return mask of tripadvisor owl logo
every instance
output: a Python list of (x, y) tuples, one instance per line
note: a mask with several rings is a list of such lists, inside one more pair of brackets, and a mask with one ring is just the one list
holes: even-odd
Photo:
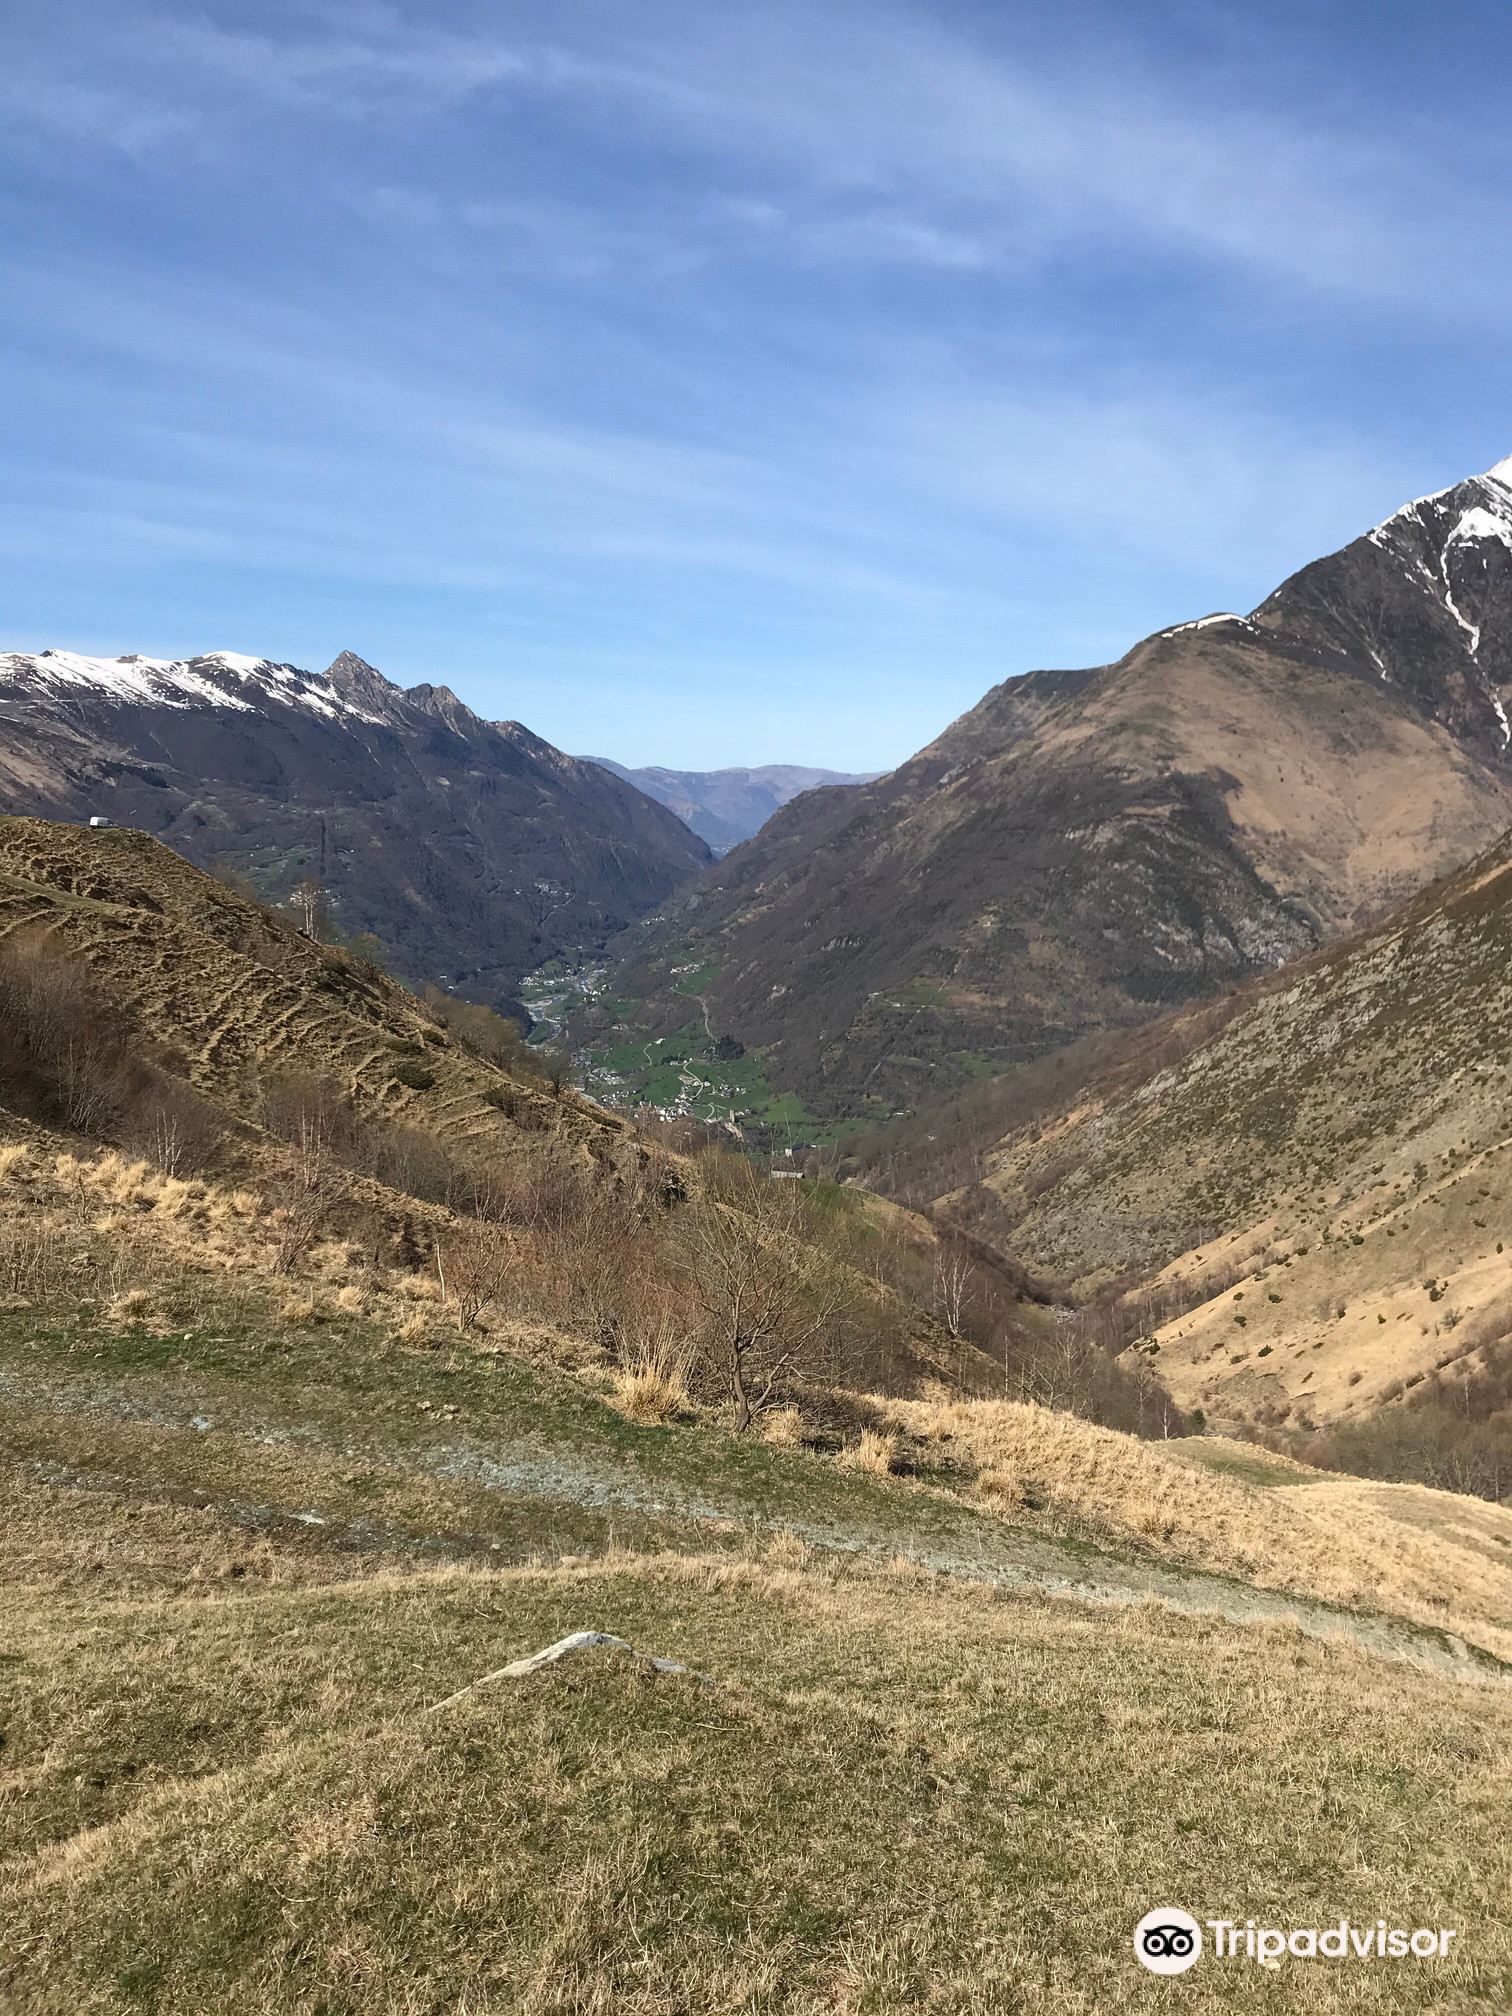
[(1147, 1912), (1134, 1928), (1134, 1947), (1137, 1959), (1150, 1972), (1164, 1976), (1180, 1975), (1193, 1966), (1202, 1955), (1203, 1937), (1198, 1921), (1186, 1911), (1176, 1907), (1158, 1907)]
[(1154, 1974), (1168, 1976), (1183, 1974), (1204, 1956), (1204, 1924), (1216, 1960), (1246, 1960), (1272, 1970), (1289, 1960), (1442, 1961), (1449, 1957), (1451, 1944), (1459, 1935), (1457, 1928), (1395, 1927), (1383, 1919), (1361, 1925), (1344, 1918), (1326, 1926), (1295, 1927), (1289, 1930), (1260, 1925), (1253, 1919), (1209, 1918), (1201, 1923), (1180, 1907), (1159, 1907), (1146, 1912), (1134, 1929), (1133, 1947), (1139, 1963)]

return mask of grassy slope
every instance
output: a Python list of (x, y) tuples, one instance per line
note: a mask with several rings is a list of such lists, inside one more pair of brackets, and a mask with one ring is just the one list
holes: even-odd
[[(1492, 2008), (1511, 1958), (1497, 1927), (1506, 1878), (1507, 1694), (1486, 1666), (1442, 1657), (1443, 1635), (1270, 1597), (1176, 1561), (1359, 1600), (1499, 1646), (1511, 1607), (1505, 1514), (1424, 1492), (1388, 1493), (1326, 1562), (1317, 1551), (1356, 1488), (1247, 1451), (1153, 1447), (990, 1402), (914, 1422), (913, 1477), (873, 1477), (818, 1453), (737, 1440), (710, 1424), (634, 1425), (516, 1339), (404, 1341), (379, 1321), (320, 1307), (297, 1323), (255, 1292), (189, 1279), (151, 1315), (120, 1322), (75, 1299), (0, 1315), (0, 2003), (24, 2016), (85, 2012), (601, 2012), (1106, 2010), (1151, 1999), (1127, 1954), (1128, 1926), (1153, 1899), (1309, 1922), (1319, 1909), (1464, 1927), (1442, 2007)], [(432, 1718), (421, 1711), (508, 1660), (578, 1628), (607, 1629), (713, 1676), (712, 1688), (607, 1658), (479, 1691)], [(1255, 2009), (1401, 2007), (1382, 1977), (1271, 1979), (1250, 1971), (1239, 1985)], [(1213, 1966), (1182, 1990), (1194, 2010), (1233, 2006), (1234, 1971)]]
[(1027, 1265), (1089, 1285), (1133, 1271), (1190, 1312), (1157, 1328), (1160, 1370), (1179, 1399), (1221, 1417), (1277, 1408), (1320, 1421), (1371, 1410), (1434, 1367), (1465, 1364), (1512, 1319), (1512, 1266), (1505, 1257), (1512, 1160), (1506, 1113), (1508, 1043), (1512, 1041), (1512, 860), (1504, 847), (1371, 934), (1256, 989), (1244, 1010), (1182, 1060), (1133, 1088), (1087, 1095), (999, 1145), (984, 1186), (995, 1234)]
[[(0, 1598), (7, 1797), (0, 1806), (1, 1983), (17, 2012), (475, 2012), (602, 2012), (1093, 2011), (1158, 2005), (1127, 1950), (1131, 1924), (1155, 1900), (1286, 1923), (1339, 1915), (1461, 1926), (1461, 1957), (1429, 1978), (1376, 1968), (1261, 1971), (1210, 1961), (1179, 1990), (1188, 2009), (1368, 2010), (1495, 2008), (1508, 1976), (1507, 1726), (1502, 1698), (1295, 1637), (1140, 1611), (1119, 1614), (817, 1559), (786, 1543), (765, 1561), (622, 1558), (536, 1569), (386, 1573), (334, 1585), (309, 1578), (300, 1558), (272, 1561), (275, 1580), (234, 1594), (188, 1582), (182, 1518), (152, 1509), (134, 1520), (128, 1550), (141, 1587), (126, 1595), (80, 1594), (64, 1560), (26, 1559), (26, 1521), (6, 1526), (12, 1570)], [(424, 1711), (510, 1658), (590, 1626), (692, 1664), (712, 1686), (604, 1654)], [(61, 1554), (53, 1504), (33, 1508)]]

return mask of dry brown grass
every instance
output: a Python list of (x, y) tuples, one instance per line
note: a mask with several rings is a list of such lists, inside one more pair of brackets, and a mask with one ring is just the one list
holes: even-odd
[(650, 1324), (641, 1334), (626, 1363), (614, 1373), (609, 1391), (612, 1404), (630, 1419), (645, 1422), (667, 1422), (687, 1414), (692, 1404), (688, 1382), (694, 1354), (692, 1341), (672, 1321)]
[(109, 1322), (125, 1327), (144, 1326), (157, 1320), (158, 1312), (152, 1291), (143, 1285), (120, 1290), (107, 1302), (104, 1314)]
[(898, 1466), (901, 1444), (900, 1436), (895, 1431), (868, 1427), (863, 1428), (856, 1443), (845, 1446), (838, 1457), (842, 1465), (876, 1477), (892, 1476)]
[[(874, 1476), (896, 1469), (899, 1431), (965, 1458), (966, 1487), (1005, 1515), (1290, 1591), (1455, 1629), (1490, 1649), (1512, 1654), (1512, 1514), (1445, 1494), (1295, 1470), (1296, 1485), (1255, 1482), (1254, 1466), (1281, 1461), (1221, 1443), (1151, 1444), (1025, 1404), (939, 1400), (875, 1402), (882, 1414), (845, 1461)], [(409, 1350), (445, 1341), (579, 1370), (633, 1420), (669, 1421), (690, 1412), (686, 1351), (666, 1312), (647, 1311), (641, 1344), (615, 1366), (598, 1343), (561, 1325), (559, 1250), (552, 1243), (544, 1291), (517, 1257), (509, 1275), (509, 1301), (476, 1313), (468, 1328), (434, 1272), (385, 1266), (367, 1243), (329, 1233), (310, 1247), (293, 1276), (280, 1276), (268, 1198), (244, 1185), (180, 1179), (112, 1152), (91, 1157), (34, 1144), (12, 1157), (0, 1193), (0, 1265), (6, 1235), (46, 1254), (47, 1287), (92, 1280), (107, 1323), (149, 1331), (201, 1320), (233, 1280), (238, 1294), (264, 1295), (277, 1323), (293, 1330), (359, 1314)], [(797, 1411), (779, 1407), (758, 1417), (763, 1437), (785, 1448), (803, 1440)], [(511, 1233), (512, 1254), (528, 1255), (528, 1234)], [(1230, 1469), (1202, 1467), (1202, 1454)]]
[(645, 1422), (663, 1422), (673, 1420), (686, 1411), (689, 1401), (686, 1385), (680, 1378), (654, 1365), (644, 1364), (622, 1370), (615, 1375), (611, 1389), (612, 1403), (630, 1419)]
[(241, 1593), (262, 1584), (327, 1584), (386, 1567), (379, 1558), (320, 1548), (315, 1535), (286, 1528), (278, 1539), (257, 1533), (206, 1505), (120, 1497), (108, 1492), (30, 1483), (14, 1475), (0, 1482), (0, 1569), (15, 1601), (15, 1592), (122, 1596), (136, 1591), (202, 1589)]
[(1512, 1511), (1414, 1485), (1381, 1485), (1308, 1470), (1304, 1465), (1215, 1438), (1154, 1444), (1023, 1403), (939, 1399), (877, 1403), (901, 1428), (966, 1460), (984, 1500), (1019, 1518), (1033, 1511), (1051, 1524), (1117, 1545), (1136, 1545), (1174, 1560), (1236, 1576), (1257, 1586), (1307, 1593), (1354, 1607), (1389, 1610), (1425, 1624), (1453, 1629), (1508, 1659), (1512, 1652)]
[[(1284, 1925), (1350, 1919), (1460, 1927), (1457, 1957), (1439, 1969), (1202, 1962), (1176, 1992), (1194, 2016), (1242, 2008), (1268, 2016), (1386, 2016), (1405, 2008), (1494, 2009), (1507, 1965), (1509, 1726), (1501, 1698), (1271, 1630), (1240, 1630), (1151, 1611), (1112, 1613), (818, 1560), (794, 1542), (768, 1560), (609, 1558), (568, 1568), (374, 1575), (334, 1587), (304, 1587), (300, 1564), (234, 1579), (195, 1546), (192, 1514), (154, 1514), (135, 1544), (140, 1575), (80, 1631), (68, 1561), (45, 1555), (52, 1504), (3, 1561), (0, 1628), (22, 1668), (0, 1667), (14, 1798), (0, 1810), (1, 1995), (26, 2016), (100, 2016), (134, 2006), (121, 1984), (147, 1981), (161, 2016), (404, 2016), (439, 2008), (560, 2016), (893, 2016), (920, 2008), (966, 2016), (1088, 2016), (1155, 2005), (1160, 1991), (1136, 1971), (1129, 1931), (1153, 1898)], [(418, 1710), (589, 1619), (713, 1676), (709, 1688), (606, 1655), (468, 1696), (437, 1718)], [(95, 1548), (88, 1505), (70, 1539), (82, 1560)]]
[(770, 1447), (782, 1449), (796, 1449), (803, 1445), (805, 1430), (804, 1418), (800, 1409), (792, 1404), (766, 1410), (757, 1420), (762, 1438)]
[[(1166, 1024), (1169, 1063), (1064, 1089), (1049, 1110), (1000, 1141), (984, 1186), (969, 1200), (1008, 1247), (1036, 1269), (1092, 1292), (1118, 1282), (1131, 1289), (1120, 1311), (1154, 1342), (1147, 1358), (1180, 1404), (1216, 1423), (1247, 1423), (1304, 1441), (1316, 1430), (1380, 1417), (1447, 1368), (1450, 1384), (1472, 1383), (1512, 1324), (1505, 1218), (1512, 1182), (1504, 1067), (1512, 1023), (1505, 968), (1512, 925), (1512, 865), (1504, 842), (1489, 856), (1368, 931), (1257, 982), (1225, 1004)], [(1435, 1483), (1475, 1474), (1472, 1410), (1443, 1409), (1437, 1450), (1426, 1437), (1416, 1474)], [(1483, 1467), (1478, 1488), (1496, 1493), (1512, 1443), (1512, 1423), (1501, 1422), (1498, 1457)], [(1155, 1030), (1130, 1041), (1151, 1055), (1162, 1048)]]

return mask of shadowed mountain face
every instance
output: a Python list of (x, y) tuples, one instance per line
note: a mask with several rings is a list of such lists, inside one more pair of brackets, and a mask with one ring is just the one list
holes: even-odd
[(720, 856), (756, 834), (773, 814), (801, 793), (823, 786), (867, 782), (878, 773), (851, 774), (784, 764), (689, 773), (658, 767), (631, 769), (606, 758), (590, 758), (671, 809)]
[(1003, 683), (899, 771), (867, 785), (806, 794), (622, 945), (616, 992), (652, 1002), (646, 1021), (671, 1018), (666, 975), (696, 964), (712, 1024), (761, 1052), (769, 1076), (825, 1111), (875, 1115), (915, 1105), (974, 1075), (1027, 1061), (1093, 1031), (1130, 1025), (1275, 965), (1378, 913), (1487, 845), (1512, 819), (1503, 683), (1512, 678), (1512, 462), (1404, 510), (1352, 545), (1296, 575), (1249, 616), (1215, 615), (1153, 635), (1115, 664), (1078, 672), (1038, 672)]
[(324, 675), (225, 652), (188, 660), (100, 659), (50, 653), (0, 655), (0, 810), (78, 821), (96, 813), (155, 834), (199, 865), (236, 869), (271, 898), (310, 876), (326, 891), (334, 924), (347, 935), (374, 932), (405, 973), (504, 1004), (524, 973), (556, 952), (602, 938), (632, 922), (710, 861), (708, 849), (666, 810), (600, 767), (563, 754), (516, 723), (486, 723), (443, 686), (400, 688), (348, 651)]

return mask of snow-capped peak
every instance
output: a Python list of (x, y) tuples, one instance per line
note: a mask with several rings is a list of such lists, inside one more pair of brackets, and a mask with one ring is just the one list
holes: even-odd
[[(1402, 572), (1403, 579), (1439, 605), (1454, 624), (1485, 699), (1496, 720), (1503, 753), (1512, 747), (1512, 726), (1502, 694), (1506, 668), (1506, 639), (1498, 616), (1504, 601), (1512, 548), (1512, 456), (1477, 475), (1404, 506), (1367, 535), (1370, 543)], [(1366, 645), (1383, 679), (1393, 676), (1375, 641)], [(1487, 651), (1487, 619), (1497, 622)]]
[(8, 691), (43, 700), (66, 702), (99, 698), (118, 705), (187, 708), (217, 708), (246, 712), (265, 708), (270, 703), (299, 708), (328, 719), (344, 718), (377, 721), (382, 718), (337, 689), (327, 677), (286, 664), (231, 651), (216, 651), (177, 661), (129, 654), (113, 659), (51, 649), (33, 654), (0, 654), (0, 698)]

